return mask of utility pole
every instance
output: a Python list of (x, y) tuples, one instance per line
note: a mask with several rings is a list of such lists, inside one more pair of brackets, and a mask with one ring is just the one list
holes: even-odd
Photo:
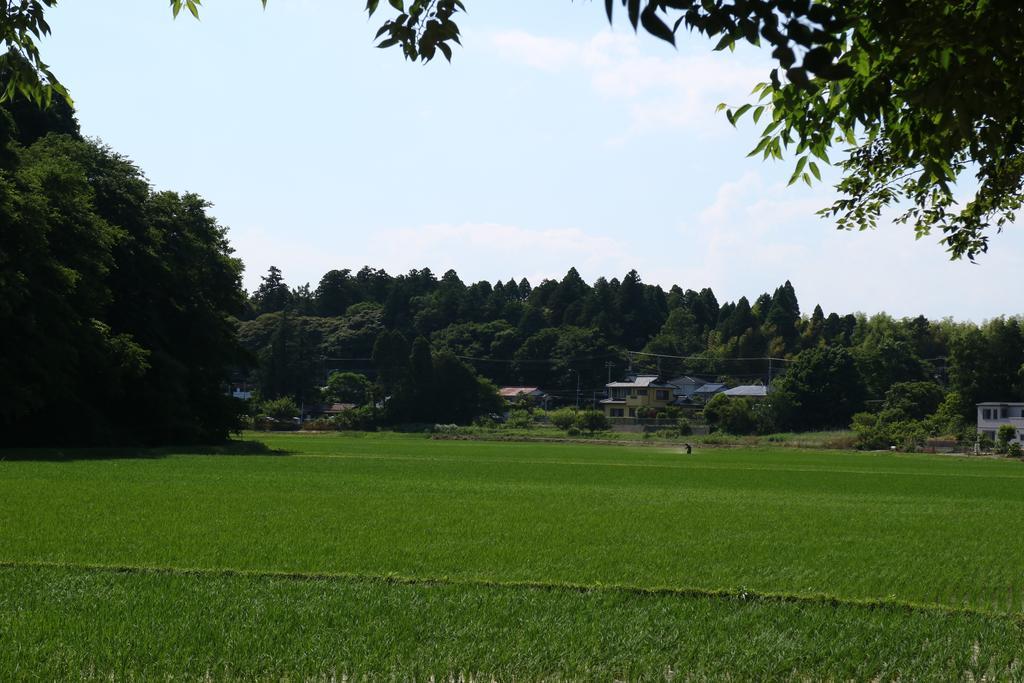
[(613, 366), (614, 368), (614, 363), (608, 360), (605, 364), (607, 371), (608, 378), (606, 383), (611, 384), (611, 373)]

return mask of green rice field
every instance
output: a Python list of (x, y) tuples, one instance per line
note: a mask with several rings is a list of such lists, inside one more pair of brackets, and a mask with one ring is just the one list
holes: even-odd
[(1024, 464), (1009, 460), (775, 448), (699, 448), (688, 457), (679, 448), (437, 440), (416, 435), (259, 435), (269, 449), (237, 448), (239, 454), (160, 451), (0, 452), (0, 680), (203, 678), (316, 680), (377, 678), (558, 679), (1024, 679)]

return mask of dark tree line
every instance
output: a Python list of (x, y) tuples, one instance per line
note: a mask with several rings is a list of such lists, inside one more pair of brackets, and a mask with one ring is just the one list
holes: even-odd
[(600, 278), (590, 285), (573, 268), (560, 280), (464, 283), (453, 270), (437, 277), (428, 268), (394, 276), (366, 266), (358, 271), (332, 270), (315, 286), (289, 287), (279, 269), (272, 267), (250, 299), (247, 319), (238, 324), (243, 344), (262, 359), (258, 382), (265, 396), (314, 397), (329, 371), (322, 359), (352, 359), (351, 367), (372, 374), (388, 371), (372, 360), (374, 346), (384, 333), (428, 341), (433, 353), (450, 353), (496, 384), (538, 385), (567, 402), (574, 402), (578, 385), (583, 401), (591, 400), (610, 376), (619, 377), (630, 368), (626, 350), (659, 355), (633, 357), (633, 371), (660, 371), (663, 375), (696, 374), (736, 383), (779, 381), (787, 401), (776, 417), (779, 428), (807, 429), (848, 425), (853, 412), (881, 405), (894, 384), (923, 381), (953, 395), (951, 402), (965, 419), (972, 417), (974, 403), (984, 400), (1018, 400), (1024, 396), (1024, 326), (1019, 318), (998, 318), (981, 324), (876, 315), (825, 313), (819, 305), (802, 312), (794, 287), (788, 282), (755, 298), (721, 303), (709, 287), (698, 290), (645, 284), (634, 270), (620, 280)]
[(0, 387), (0, 438), (6, 444), (90, 444), (198, 442), (223, 439), (237, 422), (238, 405), (223, 394), (228, 368), (244, 364), (247, 355), (239, 344), (231, 316), (242, 312), (246, 299), (239, 283), (243, 264), (232, 256), (225, 231), (206, 211), (209, 205), (196, 195), (154, 191), (137, 166), (105, 146), (80, 135), (73, 111), (59, 100), (44, 112), (23, 100), (0, 106)]

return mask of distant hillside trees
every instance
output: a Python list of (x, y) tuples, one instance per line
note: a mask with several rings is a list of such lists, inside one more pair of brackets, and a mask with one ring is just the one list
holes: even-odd
[[(563, 403), (575, 405), (577, 385), (584, 405), (603, 389), (609, 375), (616, 379), (627, 371), (626, 350), (664, 355), (634, 358), (634, 370), (719, 377), (734, 383), (773, 381), (771, 411), (753, 402), (756, 428), (814, 429), (846, 426), (854, 412), (866, 407), (877, 410), (894, 386), (921, 382), (933, 388), (917, 396), (954, 392), (956, 412), (968, 421), (978, 400), (1024, 399), (1024, 346), (1019, 318), (998, 318), (981, 324), (876, 315), (827, 313), (817, 304), (805, 314), (790, 281), (753, 299), (720, 302), (711, 289), (662, 288), (644, 283), (636, 272), (587, 284), (573, 268), (560, 280), (545, 280), (533, 287), (526, 279), (466, 284), (453, 270), (438, 278), (427, 268), (393, 276), (382, 270), (367, 267), (357, 270), (330, 270), (312, 290), (305, 312), (299, 313), (296, 293), (275, 299), (282, 310), (257, 316), (266, 287), (287, 287), (279, 270), (272, 269), (251, 297), (247, 319), (239, 323), (240, 338), (248, 349), (266, 359), (276, 325), (304, 329), (308, 358), (355, 359), (388, 393), (395, 389), (389, 368), (406, 362), (412, 350), (410, 340), (422, 338), (434, 355), (448, 351), (495, 384), (541, 386)], [(281, 393), (308, 396), (324, 378), (322, 370), (292, 354), (285, 359), (296, 378), (290, 386), (269, 381), (265, 365), (260, 375), (261, 391), (267, 398)], [(378, 363), (374, 347), (382, 331), (387, 331), (393, 362)]]

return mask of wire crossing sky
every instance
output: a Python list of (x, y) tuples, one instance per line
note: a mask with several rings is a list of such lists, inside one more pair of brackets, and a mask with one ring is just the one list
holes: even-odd
[(289, 285), (315, 284), (327, 270), (371, 265), (395, 274), (413, 268), (456, 269), (465, 281), (559, 278), (573, 265), (588, 282), (637, 269), (645, 282), (695, 289), (711, 286), (721, 301), (756, 297), (790, 279), (808, 313), (816, 302), (828, 311), (982, 319), (1023, 311), (1014, 294), (1024, 263), (1024, 239), (1017, 228), (991, 238), (991, 252), (975, 264), (949, 261), (935, 234), (915, 242), (912, 227), (885, 225), (870, 233), (840, 233), (814, 213), (832, 202), (831, 185), (785, 187), (792, 166), (746, 158), (759, 130), (745, 123), (734, 130), (714, 106), (749, 101), (752, 85), (768, 77), (769, 56), (747, 47), (719, 55), (700, 37), (683, 37), (677, 50), (651, 37), (634, 35), (624, 21), (609, 29), (600, 3), (541, 0), (473, 3), (461, 20), (465, 45), (448, 65), (442, 60), (426, 66), (404, 62), (399, 51), (373, 48), (378, 19), (368, 23), (360, 3), (335, 0), (272, 0), (264, 12), (255, 0), (224, 0), (204, 6), (199, 23), (184, 15), (173, 21), (166, 3), (158, 0), (98, 0), (60, 4), (48, 15), (54, 31), (43, 52), (75, 99), (83, 130), (139, 163), (157, 188), (194, 191), (209, 199), (247, 268), (244, 284), (252, 290), (270, 265), (280, 266)]

